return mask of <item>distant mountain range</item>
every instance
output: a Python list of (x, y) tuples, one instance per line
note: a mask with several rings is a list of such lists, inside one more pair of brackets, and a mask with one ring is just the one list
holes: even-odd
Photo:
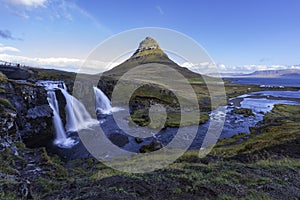
[[(285, 70), (268, 70), (256, 71), (252, 73), (248, 74), (234, 73), (221, 73), (221, 76), (224, 77), (250, 77), (248, 78), (255, 77), (272, 78), (276, 78), (293, 77), (299, 77), (300, 79), (300, 70), (298, 69), (287, 69)], [(212, 74), (211, 74), (212, 76), (214, 75)]]

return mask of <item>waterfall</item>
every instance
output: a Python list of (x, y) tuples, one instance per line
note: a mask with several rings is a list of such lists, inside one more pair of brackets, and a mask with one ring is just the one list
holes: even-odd
[[(56, 137), (54, 141), (54, 144), (63, 148), (70, 148), (78, 143), (73, 139), (69, 137), (66, 133), (79, 131), (79, 130), (88, 128), (92, 125), (98, 123), (98, 121), (91, 118), (90, 114), (87, 111), (82, 103), (74, 97), (67, 92), (67, 88), (63, 81), (40, 81), (36, 84), (44, 86), (47, 91), (48, 97), (48, 102), (53, 111), (53, 122), (55, 130)], [(55, 90), (60, 90), (64, 96), (66, 100), (66, 104), (65, 108), (66, 114), (66, 125), (64, 128), (61, 118), (59, 114), (59, 109), (58, 102), (56, 97)]]
[(95, 108), (97, 113), (100, 112), (102, 114), (111, 114), (113, 110), (111, 104), (110, 100), (108, 98), (99, 88), (95, 87), (93, 87), (95, 96), (95, 100), (96, 108)]
[(76, 132), (76, 131), (84, 129), (89, 128), (90, 125), (95, 124), (95, 120), (92, 119), (90, 115), (81, 102), (71, 95), (64, 89), (60, 89), (66, 100), (66, 108), (65, 106), (66, 114), (66, 128), (67, 132)]
[(74, 146), (76, 143), (76, 141), (70, 138), (67, 138), (63, 125), (62, 121), (59, 114), (59, 110), (58, 103), (56, 97), (55, 90), (48, 90), (48, 100), (49, 104), (53, 111), (53, 122), (55, 130), (56, 136), (55, 141), (54, 139), (54, 144), (61, 147), (68, 148)]

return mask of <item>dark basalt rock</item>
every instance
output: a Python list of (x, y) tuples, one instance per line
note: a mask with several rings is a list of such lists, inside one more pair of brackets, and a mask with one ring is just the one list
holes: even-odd
[(127, 136), (122, 134), (117, 133), (113, 133), (108, 136), (108, 137), (111, 141), (114, 144), (120, 147), (124, 147), (125, 145), (129, 143), (129, 140)]
[(66, 111), (65, 113), (66, 100), (64, 96), (60, 90), (55, 90), (56, 97), (58, 102), (59, 102), (58, 107), (59, 105), (59, 114), (61, 118), (62, 122), (65, 127), (66, 123)]
[(35, 84), (12, 81), (9, 81), (7, 86), (6, 97), (16, 109), (16, 118), (13, 124), (17, 130), (18, 135), (20, 135), (24, 142), (28, 147), (37, 147), (46, 146), (52, 141), (54, 137), (54, 133), (52, 123), (52, 119), (53, 113), (51, 108), (49, 107), (47, 99), (47, 93), (43, 87), (37, 86)]
[(139, 144), (143, 142), (143, 139), (138, 137), (135, 138), (136, 143), (138, 143)]
[(31, 119), (35, 119), (41, 117), (51, 117), (52, 115), (52, 110), (49, 105), (40, 105), (42, 106), (37, 106), (33, 108), (30, 108), (27, 113), (26, 118)]

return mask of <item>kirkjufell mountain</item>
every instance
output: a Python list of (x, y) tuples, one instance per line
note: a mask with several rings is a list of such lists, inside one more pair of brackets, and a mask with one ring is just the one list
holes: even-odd
[(179, 66), (178, 64), (171, 60), (168, 56), (161, 48), (158, 42), (154, 39), (150, 37), (146, 37), (143, 41), (141, 41), (139, 45), (137, 50), (135, 51), (131, 57), (124, 62), (108, 71), (104, 72), (103, 75), (106, 76), (113, 76), (118, 77), (122, 75), (128, 71), (140, 65), (153, 63), (154, 64), (163, 64), (175, 69), (180, 73), (187, 78), (197, 78), (201, 77), (201, 75), (193, 72), (184, 67)]

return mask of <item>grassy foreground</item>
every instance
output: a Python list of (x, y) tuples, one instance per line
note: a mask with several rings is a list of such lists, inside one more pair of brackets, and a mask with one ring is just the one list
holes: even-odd
[(166, 168), (149, 173), (139, 174), (123, 173), (110, 168), (93, 159), (79, 159), (64, 163), (56, 156), (49, 156), (44, 149), (28, 149), (20, 142), (15, 143), (20, 151), (17, 156), (7, 149), (0, 153), (1, 164), (0, 173), (0, 199), (18, 199), (31, 196), (35, 199), (156, 199), (300, 199), (300, 158), (299, 154), (300, 132), (300, 106), (282, 105), (276, 105), (272, 112), (267, 114), (261, 127), (253, 128), (251, 135), (243, 134), (237, 135), (232, 138), (221, 140), (217, 143), (209, 155), (202, 159), (198, 158), (198, 151), (189, 151)]

